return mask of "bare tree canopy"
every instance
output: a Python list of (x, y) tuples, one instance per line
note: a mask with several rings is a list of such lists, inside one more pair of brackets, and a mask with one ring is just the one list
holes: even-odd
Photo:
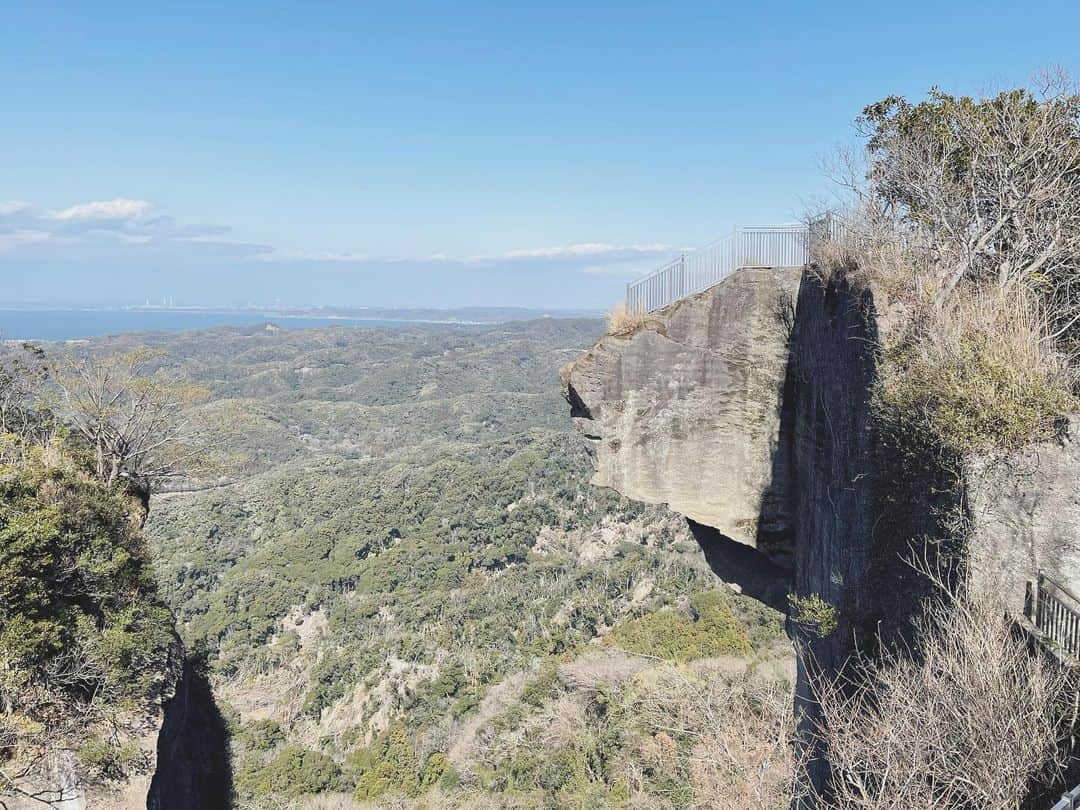
[(62, 396), (62, 409), (73, 430), (86, 441), (93, 455), (96, 474), (101, 481), (111, 486), (123, 477), (147, 491), (158, 481), (189, 471), (203, 456), (207, 443), (205, 432), (192, 421), (189, 408), (207, 396), (204, 388), (176, 383), (159, 370), (152, 372), (152, 365), (161, 356), (157, 352), (138, 350), (102, 357), (73, 357), (62, 360), (56, 378)]
[(915, 104), (893, 95), (867, 107), (858, 121), (867, 141), (867, 183), (857, 188), (863, 199), (933, 253), (939, 303), (964, 281), (987, 282), (1007, 287), (1024, 284), (1044, 297), (1055, 320), (1057, 338), (1080, 323), (1080, 96), (1063, 75), (1051, 73), (1041, 78), (1033, 89), (1014, 89), (983, 99), (951, 95), (934, 88), (925, 101)]
[(58, 426), (39, 396), (49, 376), (49, 367), (43, 351), (32, 344), (24, 344), (15, 350), (4, 352), (0, 357), (0, 434), (14, 434), (33, 439), (42, 444), (46, 444)]

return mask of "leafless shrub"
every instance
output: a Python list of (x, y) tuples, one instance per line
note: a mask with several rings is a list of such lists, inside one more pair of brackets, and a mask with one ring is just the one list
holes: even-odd
[(1034, 782), (1049, 783), (1063, 765), (1063, 742), (1075, 715), (1064, 670), (1032, 652), (1006, 621), (1003, 610), (989, 598), (945, 594), (929, 604), (917, 627), (921, 653), (915, 657), (907, 650), (889, 650), (877, 657), (859, 656), (846, 678), (814, 679), (813, 686), (820, 713), (814, 736), (826, 752), (831, 772), (829, 805), (860, 810), (892, 808), (1018, 808)]
[(638, 672), (655, 664), (655, 660), (613, 648), (606, 648), (586, 653), (572, 661), (560, 666), (558, 672), (560, 680), (571, 690), (592, 696), (601, 688), (619, 687)]
[(794, 728), (791, 685), (750, 671), (735, 672), (707, 664), (692, 669), (669, 664), (647, 673), (648, 680), (641, 681), (629, 704), (629, 711), (650, 734), (641, 745), (640, 758), (660, 774), (679, 767), (679, 745), (688, 742), (691, 751), (687, 765), (694, 794), (691, 806), (697, 808), (769, 808), (788, 806), (795, 789)]
[(60, 425), (42, 405), (41, 392), (49, 376), (49, 367), (43, 352), (33, 344), (23, 344), (17, 347), (0, 347), (0, 434), (14, 434), (41, 447), (47, 447), (60, 429)]
[(840, 207), (811, 219), (819, 224), (823, 232), (820, 237), (811, 240), (811, 266), (816, 268), (824, 280), (834, 273), (843, 273), (857, 288), (872, 287), (878, 307), (884, 308), (894, 301), (909, 303), (931, 300), (934, 289), (934, 271), (928, 246), (902, 231), (894, 218), (887, 215), (880, 208), (864, 200), (845, 207)]

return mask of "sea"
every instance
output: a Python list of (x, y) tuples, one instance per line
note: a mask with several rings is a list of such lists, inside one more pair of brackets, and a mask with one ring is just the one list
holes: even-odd
[(416, 321), (368, 319), (338, 317), (284, 316), (265, 312), (172, 310), (0, 309), (0, 340), (55, 341), (69, 341), (127, 332), (176, 332), (226, 326), (244, 327), (270, 322), (283, 329), (325, 328), (332, 325), (362, 327), (389, 327), (416, 324)]

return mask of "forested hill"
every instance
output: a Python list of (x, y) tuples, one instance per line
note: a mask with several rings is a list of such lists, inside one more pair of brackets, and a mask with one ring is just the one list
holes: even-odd
[[(313, 794), (334, 794), (342, 807), (394, 795), (471, 807), (482, 797), (504, 807), (522, 800), (555, 802), (649, 799), (668, 807), (670, 795), (693, 795), (692, 738), (674, 739), (674, 754), (651, 763), (658, 775), (643, 780), (640, 748), (659, 732), (634, 713), (607, 712), (655, 694), (637, 681), (658, 664), (640, 652), (680, 661), (741, 660), (779, 634), (776, 617), (721, 591), (680, 519), (663, 509), (644, 507), (588, 484), (592, 470), (559, 396), (557, 369), (594, 341), (603, 326), (596, 320), (542, 320), (499, 325), (307, 330), (233, 329), (164, 336), (132, 335), (93, 342), (92, 351), (108, 353), (137, 346), (163, 349), (160, 371), (209, 392), (192, 411), (216, 439), (217, 470), (154, 497), (147, 526), (161, 588), (190, 647), (207, 651), (218, 701), (232, 724), (236, 791), (241, 806), (302, 805)], [(663, 694), (681, 694), (668, 682)]]

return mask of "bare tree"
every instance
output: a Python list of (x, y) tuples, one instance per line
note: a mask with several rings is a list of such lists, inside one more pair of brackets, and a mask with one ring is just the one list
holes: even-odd
[(203, 388), (178, 383), (159, 370), (151, 373), (152, 365), (161, 355), (156, 352), (141, 350), (102, 357), (74, 357), (63, 360), (56, 380), (62, 395), (64, 415), (74, 429), (89, 445), (97, 478), (111, 486), (123, 477), (147, 492), (158, 481), (187, 472), (203, 458), (208, 445), (206, 433), (192, 419), (190, 407), (207, 396)]
[(990, 281), (1004, 287), (1025, 284), (1039, 291), (1057, 308), (1059, 336), (1080, 322), (1080, 95), (1062, 73), (1048, 73), (1038, 79), (1033, 89), (1015, 89), (984, 99), (957, 97), (933, 89), (928, 100), (914, 105), (894, 95), (866, 108), (859, 124), (867, 138), (867, 185), (859, 186), (861, 196), (934, 249), (938, 274), (937, 301), (942, 302), (963, 280)]
[(49, 366), (43, 351), (33, 344), (25, 343), (13, 349), (4, 349), (0, 357), (0, 433), (16, 435), (46, 445), (55, 432), (58, 426), (41, 401), (40, 393), (49, 376)]

